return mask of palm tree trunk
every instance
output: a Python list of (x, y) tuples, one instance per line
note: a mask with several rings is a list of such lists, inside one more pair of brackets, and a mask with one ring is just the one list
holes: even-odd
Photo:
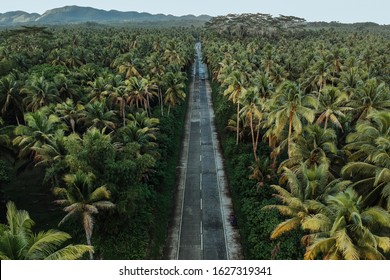
[(147, 110), (146, 111), (149, 118), (151, 116), (150, 105), (149, 96), (150, 95), (146, 94), (146, 99), (147, 99), (146, 103), (148, 104), (146, 104)]
[(125, 123), (126, 117), (125, 109), (126, 103), (124, 103), (123, 106), (122, 113), (123, 123), (123, 127), (125, 127)]
[(289, 119), (289, 125), (288, 140), (287, 138), (288, 144), (288, 154), (290, 157), (290, 142), (292, 131), (292, 122), (293, 112), (291, 109)]
[(70, 118), (70, 121), (72, 132), (75, 133), (75, 120), (72, 118)]
[(256, 146), (254, 134), (253, 123), (253, 117), (251, 113), (250, 115), (250, 120), (251, 134), (253, 149), (254, 158), (257, 162), (257, 156), (256, 152), (257, 148)]
[(326, 116), (325, 121), (324, 130), (328, 129), (327, 128), (327, 125), (329, 117), (330, 116)]
[[(89, 214), (84, 212), (83, 215), (83, 224), (86, 236), (87, 244), (87, 245), (92, 246), (91, 240), (93, 225), (91, 220), (92, 218), (88, 215)], [(90, 250), (89, 254), (90, 256), (90, 260), (93, 260), (93, 254)]]
[(158, 89), (159, 93), (159, 98), (160, 96), (159, 100), (160, 98), (161, 113), (162, 117), (164, 115), (163, 108), (163, 101), (162, 92), (160, 88)]
[(239, 129), (240, 113), (239, 115), (240, 107), (240, 103), (241, 102), (237, 101), (237, 124), (236, 122), (237, 128), (236, 141), (236, 145), (238, 145), (239, 141)]
[(257, 152), (258, 143), (260, 135), (260, 123), (257, 128), (256, 137), (255, 143), (256, 151)]

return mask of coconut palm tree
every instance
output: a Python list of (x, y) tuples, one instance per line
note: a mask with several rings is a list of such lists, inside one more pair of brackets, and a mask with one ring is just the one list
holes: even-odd
[[(351, 178), (354, 182), (354, 186), (358, 192), (364, 196), (364, 202), (368, 205), (375, 205), (375, 203), (383, 203), (390, 210), (390, 113), (386, 111), (372, 113), (368, 115), (366, 120), (358, 122), (356, 126), (356, 131), (347, 136), (347, 144), (345, 148), (350, 154), (349, 156), (350, 162), (345, 165), (342, 170), (342, 174), (347, 178)], [(381, 198), (384, 198), (385, 202), (381, 202)]]
[(95, 101), (97, 102), (89, 103), (85, 106), (85, 111), (81, 115), (79, 119), (80, 122), (83, 123), (86, 128), (94, 127), (100, 130), (104, 130), (108, 129), (113, 130), (116, 128), (115, 121), (115, 113), (107, 108), (107, 106), (102, 102)]
[(273, 195), (280, 200), (283, 204), (268, 205), (262, 209), (277, 209), (282, 215), (290, 217), (277, 225), (271, 235), (271, 239), (275, 239), (284, 233), (301, 227), (310, 216), (325, 210), (324, 198), (328, 195), (336, 193), (344, 189), (350, 183), (340, 179), (331, 181), (327, 162), (320, 165), (308, 168), (305, 164), (301, 165), (299, 172), (294, 172), (288, 168), (284, 168), (284, 173), (282, 178), (282, 182), (287, 182), (286, 188), (276, 185), (270, 186), (278, 193)]
[(71, 99), (75, 101), (79, 99), (80, 97), (80, 88), (75, 84), (73, 79), (68, 76), (64, 74), (61, 73), (54, 76), (54, 83), (56, 88), (57, 88), (59, 96), (60, 96), (61, 100)]
[(318, 101), (313, 95), (304, 95), (300, 89), (299, 85), (290, 81), (287, 81), (281, 85), (273, 98), (273, 103), (269, 117), (269, 125), (275, 128), (274, 134), (279, 135), (287, 124), (288, 126), (288, 133), (287, 140), (288, 154), (292, 153), (290, 144), (293, 130), (297, 136), (302, 133), (302, 118), (306, 120), (310, 124), (314, 121), (315, 115), (314, 109), (318, 107)]
[(128, 79), (131, 77), (140, 77), (140, 74), (138, 68), (138, 59), (134, 51), (127, 53), (120, 56), (116, 58), (112, 64), (112, 67), (115, 67), (120, 74), (124, 74), (126, 79)]
[(66, 101), (62, 103), (56, 105), (55, 111), (57, 116), (67, 124), (71, 129), (74, 134), (76, 131), (76, 125), (78, 122), (85, 108), (84, 106), (79, 103), (75, 104), (73, 100), (74, 99), (66, 99)]
[(40, 147), (48, 142), (51, 136), (55, 134), (57, 130), (65, 130), (66, 126), (62, 123), (58, 117), (52, 114), (48, 115), (47, 108), (43, 108), (36, 112), (31, 113), (27, 113), (25, 116), (26, 125), (20, 125), (15, 128), (14, 132), (16, 136), (13, 140), (13, 144), (19, 148), (19, 157), (23, 158), (29, 155), (34, 155), (34, 148)]
[(338, 152), (337, 145), (337, 137), (335, 131), (331, 129), (324, 130), (316, 124), (305, 126), (302, 134), (294, 138), (291, 144), (291, 152), (289, 158), (283, 161), (279, 166), (279, 172), (281, 172), (285, 166), (294, 171), (295, 171), (299, 168), (302, 162), (309, 166), (319, 165), (323, 163), (330, 163), (333, 159), (337, 157)]
[(71, 237), (69, 234), (61, 231), (51, 229), (47, 231), (42, 231), (38, 233), (33, 233), (32, 228), (34, 222), (30, 217), (28, 212), (24, 210), (18, 210), (13, 202), (7, 202), (7, 224), (3, 225), (0, 225), (0, 260), (69, 260), (80, 259), (87, 252), (93, 253), (93, 247), (85, 245), (73, 245), (71, 244), (64, 247), (63, 244), (68, 241)]
[(355, 120), (363, 119), (367, 117), (367, 115), (374, 111), (386, 110), (390, 110), (390, 102), (389, 98), (390, 93), (389, 88), (385, 83), (379, 83), (376, 77), (368, 80), (358, 88), (356, 94), (352, 96), (350, 101), (349, 106), (353, 108), (355, 113)]
[(302, 224), (303, 229), (313, 232), (303, 238), (309, 243), (304, 258), (309, 259), (323, 258), (324, 259), (344, 259), (348, 260), (365, 259), (385, 259), (384, 253), (390, 252), (390, 238), (380, 232), (385, 228), (390, 229), (390, 214), (380, 207), (363, 208), (362, 199), (351, 187), (344, 191), (326, 198), (327, 209), (321, 213), (307, 217)]
[[(98, 214), (100, 210), (114, 209), (115, 205), (109, 201), (110, 193), (105, 186), (97, 187), (93, 185), (95, 177), (91, 172), (87, 174), (79, 170), (73, 174), (68, 174), (64, 176), (64, 181), (67, 187), (57, 187), (53, 189), (54, 195), (60, 198), (54, 202), (64, 207), (63, 210), (68, 214), (60, 221), (59, 226), (73, 217), (77, 216), (81, 217), (86, 236), (87, 244), (91, 247), (91, 239), (95, 220), (94, 216)], [(93, 253), (91, 250), (90, 255), (90, 259), (93, 259)]]
[(19, 119), (23, 114), (23, 108), (22, 95), (20, 94), (21, 86), (21, 82), (15, 79), (14, 75), (10, 74), (10, 75), (4, 77), (0, 79), (0, 100), (1, 114), (4, 118), (9, 113), (13, 112), (15, 119), (18, 125), (20, 123)]
[(236, 143), (238, 146), (239, 140), (239, 133), (240, 127), (239, 129), (240, 119), (240, 107), (241, 101), (240, 99), (241, 95), (245, 94), (247, 85), (247, 82), (244, 75), (239, 71), (235, 70), (225, 79), (224, 83), (228, 85), (227, 89), (224, 92), (224, 96), (227, 96), (228, 98), (232, 103), (237, 105), (236, 118), (236, 126), (237, 124), (236, 132), (237, 130), (236, 137)]
[[(255, 161), (257, 160), (257, 152), (258, 142), (260, 135), (260, 131), (261, 129), (260, 124), (263, 118), (263, 111), (262, 104), (259, 98), (259, 88), (255, 87), (251, 87), (246, 90), (241, 98), (242, 107), (239, 113), (245, 116), (246, 121), (248, 122), (251, 130), (252, 148)], [(257, 124), (256, 130), (255, 134), (255, 124)]]
[(61, 102), (58, 92), (57, 87), (56, 89), (55, 84), (49, 81), (43, 76), (38, 77), (33, 75), (32, 79), (28, 80), (26, 85), (22, 88), (21, 92), (27, 95), (23, 101), (26, 107), (27, 111), (35, 112), (41, 108), (50, 104)]
[(348, 96), (346, 92), (342, 92), (336, 88), (332, 86), (325, 86), (322, 90), (319, 100), (319, 106), (318, 110), (320, 114), (315, 123), (320, 124), (325, 120), (324, 127), (326, 131), (329, 119), (335, 125), (342, 130), (343, 127), (339, 119), (341, 117), (345, 117), (345, 112), (353, 109), (351, 107), (345, 106), (348, 100)]
[(163, 76), (163, 89), (165, 97), (164, 98), (164, 103), (169, 105), (168, 106), (168, 116), (169, 116), (171, 108), (175, 106), (185, 100), (186, 96), (185, 89), (186, 87), (185, 82), (186, 78), (183, 74), (182, 72), (175, 72), (167, 71)]

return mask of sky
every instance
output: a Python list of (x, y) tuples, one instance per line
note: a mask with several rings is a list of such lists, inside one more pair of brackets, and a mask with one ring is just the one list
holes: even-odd
[(362, 22), (375, 22), (381, 24), (390, 24), (390, 0), (223, 0), (140, 0), (80, 0), (76, 1), (62, 0), (41, 0), (37, 1), (25, 0), (2, 0), (0, 7), (0, 13), (11, 11), (22, 10), (28, 12), (36, 12), (41, 14), (50, 9), (70, 5), (87, 6), (107, 10), (111, 10), (147, 12), (154, 14), (158, 13), (178, 15), (194, 14), (195, 15), (207, 14), (212, 16), (223, 15), (230, 13), (245, 13), (243, 12), (255, 13), (259, 12), (278, 16), (279, 14), (296, 16), (304, 18), (308, 21), (337, 21), (345, 23)]

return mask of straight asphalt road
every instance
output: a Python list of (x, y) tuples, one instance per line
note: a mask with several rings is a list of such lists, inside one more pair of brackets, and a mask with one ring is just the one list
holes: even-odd
[(218, 183), (213, 141), (212, 136), (210, 109), (209, 94), (206, 88), (206, 67), (201, 60), (201, 45), (197, 42), (196, 49), (195, 70), (193, 92), (191, 97), (190, 128), (187, 169), (186, 173), (182, 217), (180, 235), (180, 242), (178, 255), (178, 259), (197, 259), (220, 260), (227, 259), (227, 255), (226, 244)]
[(223, 167), (223, 159), (219, 147), (217, 134), (214, 123), (214, 113), (211, 100), (211, 92), (206, 65), (202, 62), (201, 43), (196, 43), (195, 47), (196, 53), (190, 92), (180, 164), (177, 168), (178, 174), (177, 188), (175, 194), (176, 205), (170, 223), (168, 237), (164, 255), (165, 259), (196, 260), (209, 260), (242, 259), (242, 249), (240, 243), (239, 231), (229, 221), (229, 217), (234, 216), (232, 204)]

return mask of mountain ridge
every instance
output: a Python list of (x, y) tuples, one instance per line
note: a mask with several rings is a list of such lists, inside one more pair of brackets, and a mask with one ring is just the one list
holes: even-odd
[(109, 10), (109, 11), (101, 9), (71, 5), (48, 10), (42, 14), (34, 13), (30, 13), (23, 11), (12, 11), (4, 13), (0, 13), (0, 25), (16, 25), (33, 23), (42, 24), (67, 24), (89, 22), (138, 22), (152, 22), (188, 20), (204, 22), (208, 21), (212, 16), (204, 15), (196, 16), (191, 14), (187, 15), (179, 16), (161, 14), (153, 14), (145, 12), (127, 11)]

